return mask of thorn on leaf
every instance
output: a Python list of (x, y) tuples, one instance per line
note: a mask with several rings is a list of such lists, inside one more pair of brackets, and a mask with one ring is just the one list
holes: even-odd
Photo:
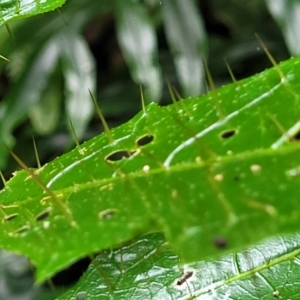
[(15, 214), (11, 214), (4, 217), (4, 222), (10, 221), (16, 218), (18, 215), (17, 213), (13, 213)]

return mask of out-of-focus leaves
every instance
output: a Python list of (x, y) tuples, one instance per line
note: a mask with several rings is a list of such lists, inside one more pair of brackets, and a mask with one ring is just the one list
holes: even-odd
[(59, 76), (58, 72), (54, 72), (54, 73), (48, 81), (47, 87), (43, 93), (42, 100), (38, 102), (33, 106), (29, 112), (29, 116), (32, 124), (35, 130), (38, 134), (43, 135), (49, 134), (54, 131), (58, 123), (61, 112), (62, 90), (62, 83), (58, 79), (62, 76)]
[(5, 251), (0, 251), (0, 299), (3, 300), (51, 300), (62, 292), (59, 288), (54, 291), (51, 291), (43, 286), (42, 285), (38, 286), (34, 284), (34, 277), (32, 267), (29, 262), (25, 257), (13, 254)]
[(85, 295), (85, 300), (109, 299), (114, 300), (130, 299), (135, 300), (143, 299), (160, 300), (187, 300), (191, 299), (206, 300), (225, 300), (229, 299), (236, 300), (247, 300), (260, 299), (264, 300), (277, 299), (298, 299), (300, 292), (298, 281), (300, 273), (300, 249), (299, 234), (283, 236), (267, 240), (244, 251), (228, 255), (216, 260), (203, 261), (182, 265), (179, 259), (167, 246), (162, 236), (158, 234), (149, 234), (141, 237), (132, 243), (117, 250), (104, 252), (97, 256), (78, 283), (61, 296), (57, 300), (75, 299), (77, 295)]
[[(1, 53), (12, 61), (9, 63), (0, 60), (0, 67), (8, 69), (11, 81), (11, 88), (6, 95), (1, 101), (0, 106), (0, 167), (4, 168), (7, 158), (7, 152), (3, 147), (3, 143), (10, 147), (14, 146), (14, 139), (12, 135), (12, 130), (26, 117), (28, 112), (32, 109), (32, 105), (40, 105), (43, 101), (43, 94), (49, 84), (48, 81), (58, 61), (58, 56), (63, 57), (73, 53), (72, 58), (65, 58), (70, 62), (65, 64), (69, 69), (65, 71), (69, 79), (65, 84), (70, 87), (70, 74), (74, 75), (74, 71), (82, 71), (86, 64), (81, 65), (79, 60), (83, 61), (82, 54), (91, 61), (90, 55), (85, 51), (87, 47), (78, 35), (86, 23), (97, 14), (100, 16), (108, 12), (112, 7), (112, 3), (108, 1), (97, 3), (95, 1), (83, 2), (79, 0), (70, 0), (61, 9), (62, 16), (55, 12), (33, 18), (16, 22), (10, 25), (16, 39), (17, 47), (4, 28), (0, 28), (0, 41)], [(74, 121), (74, 125), (78, 137), (82, 136), (89, 115), (91, 117), (91, 112), (88, 113), (90, 103), (86, 101), (85, 108), (80, 111), (80, 106), (76, 114), (85, 112), (79, 120), (77, 115)], [(61, 33), (62, 36), (68, 30), (72, 32), (73, 40), (76, 45), (71, 46), (71, 49), (62, 49), (65, 41), (56, 41)], [(92, 71), (82, 80), (77, 89), (87, 87), (82, 85), (91, 79)], [(70, 111), (71, 103), (74, 103), (74, 97), (71, 101), (72, 92), (67, 94), (68, 102), (68, 111)], [(71, 36), (68, 32), (64, 40), (70, 43), (66, 46), (70, 47)], [(37, 79), (36, 82), (32, 76), (32, 72)], [(49, 112), (49, 114), (56, 115), (56, 112)], [(76, 34), (79, 39), (73, 39)], [(82, 77), (82, 72), (76, 75)], [(63, 95), (63, 89), (61, 89), (61, 95)], [(71, 110), (74, 118), (74, 110)], [(94, 82), (90, 88), (93, 89)], [(33, 126), (38, 126), (35, 122)], [(27, 37), (30, 33), (30, 39)], [(33, 93), (36, 96), (32, 98)], [(79, 57), (75, 57), (78, 53)]]
[[(59, 58), (61, 58), (63, 67), (62, 71), (65, 78), (66, 98), (67, 111), (74, 125), (78, 138), (81, 137), (90, 118), (93, 111), (92, 104), (89, 94), (89, 90), (93, 92), (95, 88), (95, 83), (94, 64), (88, 49), (84, 43), (78, 35), (70, 30), (66, 30), (53, 36), (40, 50), (33, 59), (28, 64), (21, 76), (14, 89), (6, 97), (3, 101), (2, 112), (0, 119), (0, 141), (2, 141), (0, 148), (3, 148), (3, 143), (11, 145), (13, 143), (11, 133), (12, 129), (19, 120), (25, 117), (34, 105), (44, 106), (44, 109), (49, 108), (48, 104), (43, 103), (43, 97), (52, 74), (56, 68)], [(57, 110), (52, 112), (54, 116), (58, 113), (56, 105), (51, 107)], [(3, 163), (3, 155), (0, 164)], [(3, 149), (2, 153), (7, 152)]]
[(65, 80), (65, 103), (68, 115), (72, 121), (77, 137), (81, 138), (86, 127), (87, 123), (90, 119), (94, 109), (92, 100), (90, 94), (90, 92), (94, 93), (95, 89), (95, 63), (86, 44), (80, 36), (71, 30), (65, 30), (60, 36), (58, 40), (61, 50), (62, 70)]
[(292, 55), (300, 55), (300, 30), (299, 32), (300, 24), (300, 0), (266, 0), (266, 4), (270, 12), (278, 24), (282, 31), (287, 46), (289, 50)]
[(193, 0), (163, 0), (162, 5), (166, 35), (173, 54), (178, 77), (183, 89), (184, 94), (186, 97), (199, 95), (201, 93), (204, 81), (204, 70), (202, 61), (202, 57), (206, 57), (207, 47), (206, 34), (203, 26), (201, 17), (197, 11)]
[(46, 44), (42, 45), (40, 49), (28, 64), (27, 67), (22, 74), (20, 82), (14, 88), (2, 101), (3, 106), (2, 107), (3, 111), (0, 120), (0, 136), (1, 142), (10, 143), (12, 138), (10, 135), (12, 129), (16, 123), (18, 121), (23, 118), (30, 108), (39, 101), (41, 100), (41, 96), (48, 83), (48, 80), (56, 66), (59, 55), (59, 48), (56, 42), (56, 37), (52, 37)]
[(153, 101), (157, 103), (160, 99), (162, 90), (162, 81), (161, 72), (158, 63), (156, 37), (155, 29), (143, 7), (138, 1), (130, 0), (117, 0), (116, 3), (117, 29), (117, 37), (124, 57), (129, 67), (131, 73), (136, 83), (144, 85), (145, 89), (145, 98), (148, 103)]

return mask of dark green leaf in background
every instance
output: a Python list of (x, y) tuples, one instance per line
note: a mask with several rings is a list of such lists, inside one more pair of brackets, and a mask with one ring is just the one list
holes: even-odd
[[(36, 122), (39, 121), (35, 118), (35, 125), (39, 128), (44, 127), (44, 131), (48, 125), (51, 130), (56, 124), (52, 122), (57, 120), (57, 114), (60, 107), (55, 104), (63, 90), (56, 94), (54, 90), (62, 84), (58, 81), (56, 82), (57, 86), (50, 92), (54, 92), (55, 101), (48, 99), (51, 103), (47, 102), (45, 91), (49, 90), (49, 84), (60, 58), (63, 66), (62, 70), (65, 82), (66, 108), (68, 117), (72, 120), (78, 138), (81, 138), (88, 122), (93, 112), (93, 106), (89, 91), (94, 92), (95, 88), (95, 81), (94, 64), (89, 51), (78, 35), (70, 30), (65, 30), (49, 39), (46, 44), (42, 47), (30, 63), (30, 67), (25, 69), (17, 86), (6, 97), (3, 101), (1, 122), (2, 124), (0, 128), (1, 140), (6, 143), (12, 144), (11, 132), (16, 123), (23, 118), (35, 107), (39, 107), (39, 113), (43, 109), (47, 115), (47, 110), (52, 109), (48, 113), (48, 117), (53, 114), (53, 119), (48, 121), (52, 124), (47, 125), (44, 120), (40, 119), (39, 126)], [(2, 145), (1, 147), (2, 151), (5, 151)], [(61, 78), (57, 75), (56, 79)]]
[[(30, 62), (31, 67), (25, 69), (22, 73), (21, 79), (15, 87), (2, 101), (1, 121), (0, 134), (1, 143), (11, 144), (12, 140), (11, 132), (16, 123), (17, 122), (25, 117), (27, 112), (32, 108), (32, 106), (41, 101), (41, 95), (48, 85), (48, 81), (55, 69), (58, 62), (59, 54), (60, 50), (56, 42), (56, 38), (55, 36), (42, 45), (39, 50)], [(2, 144), (1, 146), (1, 151), (5, 151)]]
[(183, 89), (185, 97), (199, 95), (203, 90), (203, 86), (205, 73), (202, 61), (207, 55), (207, 43), (205, 30), (200, 16), (193, 0), (188, 0), (184, 1), (178, 0), (165, 0), (161, 2), (165, 23), (166, 36), (170, 45), (171, 50), (173, 54), (178, 77)]
[(151, 21), (144, 8), (138, 1), (128, 0), (116, 0), (117, 34), (120, 47), (121, 47), (124, 57), (128, 64), (133, 77), (136, 83), (144, 85), (145, 89), (145, 98), (147, 103), (154, 102), (159, 102), (161, 95), (163, 82), (160, 68), (158, 64), (158, 58), (156, 37), (154, 25)]
[(94, 109), (90, 93), (95, 93), (95, 81), (96, 76), (95, 71), (95, 64), (89, 49), (86, 44), (80, 36), (71, 30), (66, 29), (60, 36), (58, 40), (61, 51), (62, 69), (65, 81), (65, 102), (67, 114), (72, 121), (77, 137), (81, 138), (86, 128), (87, 123), (90, 119), (94, 111)]
[[(16, 41), (11, 38), (3, 26), (0, 32), (0, 44), (3, 55), (9, 58), (10, 62), (0, 61), (2, 72), (7, 70), (10, 77), (11, 87), (1, 100), (0, 109), (0, 167), (4, 168), (8, 155), (2, 144), (13, 147), (15, 142), (12, 132), (19, 124), (27, 118), (29, 111), (31, 120), (35, 131), (41, 135), (52, 130), (57, 126), (58, 108), (68, 125), (68, 118), (72, 118), (78, 139), (81, 138), (92, 115), (90, 98), (88, 88), (94, 92), (96, 77), (94, 73), (95, 65), (87, 45), (80, 34), (87, 22), (96, 15), (100, 16), (111, 9), (112, 4), (108, 2), (97, 3), (93, 1), (85, 2), (77, 0), (70, 0), (61, 8), (61, 16), (57, 11), (30, 19), (22, 20), (10, 24), (11, 31), (15, 37)], [(64, 90), (66, 94), (65, 101), (66, 112), (62, 111), (63, 105), (58, 105), (63, 98)], [(49, 114), (42, 125), (42, 114), (48, 110)], [(65, 91), (62, 85), (62, 77), (58, 70), (65, 75)], [(71, 85), (76, 80), (76, 90), (70, 91)], [(50, 97), (56, 97), (54, 103), (50, 103)], [(51, 85), (56, 85), (52, 90)], [(73, 110), (76, 105), (77, 111)], [(40, 6), (44, 5), (39, 1)], [(30, 33), (30, 39), (27, 38)], [(67, 49), (63, 46), (70, 47)]]
[(266, 0), (267, 7), (274, 18), (278, 25), (281, 29), (287, 46), (292, 56), (293, 55), (300, 55), (300, 42), (299, 44), (300, 36), (299, 28), (300, 24), (300, 0)]
[(62, 99), (61, 95), (62, 85), (60, 85), (58, 80), (54, 80), (60, 77), (58, 73), (61, 70), (56, 70), (48, 81), (48, 85), (43, 92), (43, 100), (36, 103), (29, 111), (29, 117), (31, 121), (33, 127), (36, 132), (41, 135), (45, 135), (51, 133), (56, 128), (59, 121), (59, 117), (61, 116), (61, 105)]

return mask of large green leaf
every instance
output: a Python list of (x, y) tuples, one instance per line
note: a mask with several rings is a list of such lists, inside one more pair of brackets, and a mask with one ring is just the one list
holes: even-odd
[(132, 243), (114, 251), (107, 251), (100, 254), (93, 261), (84, 275), (76, 285), (57, 299), (83, 299), (87, 300), (102, 299), (130, 299), (134, 300), (141, 299), (163, 300), (174, 299), (186, 300), (190, 299), (207, 300), (231, 299), (236, 300), (241, 299), (245, 300), (260, 299), (296, 299), (300, 292), (298, 281), (300, 272), (299, 264), (300, 252), (299, 234), (283, 236), (267, 240), (244, 251), (224, 256), (216, 260), (209, 260), (186, 264), (182, 264), (179, 259), (168, 247), (162, 235), (156, 234), (150, 234), (141, 237)]
[(111, 134), (103, 134), (88, 141), (79, 147), (35, 171), (21, 171), (8, 182), (6, 187), (0, 194), (3, 221), (0, 225), (0, 247), (27, 255), (37, 267), (37, 280), (43, 280), (80, 257), (125, 242), (140, 233), (155, 229), (163, 230), (168, 241), (184, 261), (194, 261), (222, 252), (217, 242), (220, 238), (228, 244), (227, 251), (240, 248), (275, 234), (298, 231), (298, 198), (300, 178), (299, 173), (299, 92), (300, 58), (293, 58), (274, 68), (240, 82), (231, 84), (199, 98), (191, 98), (162, 108), (153, 103), (127, 123), (113, 130)]

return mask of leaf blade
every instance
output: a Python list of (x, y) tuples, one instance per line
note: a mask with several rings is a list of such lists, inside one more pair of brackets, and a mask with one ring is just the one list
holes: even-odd
[[(208, 299), (271, 299), (277, 295), (287, 298), (292, 298), (299, 293), (299, 287), (290, 283), (296, 282), (299, 275), (299, 234), (276, 237), (265, 241), (241, 252), (223, 256), (215, 260), (206, 260), (183, 265), (177, 256), (168, 248), (162, 235), (156, 233), (142, 236), (120, 249), (104, 252), (97, 256), (77, 284), (57, 299), (61, 300), (75, 297), (81, 293), (85, 293), (87, 299), (99, 299), (99, 297), (108, 297), (115, 300), (120, 299), (176, 299), (180, 300), (197, 299), (201, 300)], [(191, 277), (187, 276), (188, 272), (192, 272)], [(292, 268), (294, 272), (288, 272)]]
[[(146, 109), (127, 123), (112, 130), (113, 143), (109, 143), (106, 134), (100, 135), (36, 171), (40, 179), (55, 196), (50, 197), (23, 171), (9, 181), (6, 188), (0, 194), (4, 217), (17, 213), (19, 217), (11, 221), (0, 224), (2, 232), (0, 244), (10, 250), (18, 250), (29, 256), (38, 267), (38, 279), (43, 280), (75, 260), (88, 254), (120, 244), (142, 232), (153, 230), (163, 230), (171, 245), (185, 261), (194, 261), (223, 252), (214, 242), (219, 236), (228, 242), (227, 251), (238, 249), (271, 235), (297, 231), (297, 220), (298, 203), (294, 195), (298, 194), (300, 180), (298, 159), (300, 147), (298, 140), (288, 134), (298, 122), (299, 112), (299, 58), (295, 58), (279, 65), (285, 77), (283, 81), (274, 68), (236, 84), (229, 85), (207, 95), (160, 108), (155, 104), (148, 105)], [(220, 96), (225, 117), (219, 120), (214, 100)], [(36, 217), (49, 207), (52, 211), (47, 221), (39, 222)], [(287, 130), (283, 134), (269, 115), (276, 115), (277, 121)], [(37, 238), (43, 242), (38, 254), (33, 246)], [(25, 183), (25, 190), (17, 188)]]

